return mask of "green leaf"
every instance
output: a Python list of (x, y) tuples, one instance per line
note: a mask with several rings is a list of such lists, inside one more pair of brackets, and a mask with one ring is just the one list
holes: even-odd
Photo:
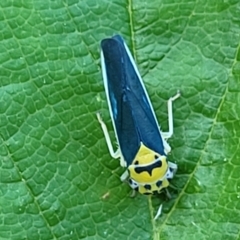
[[(240, 4), (238, 0), (162, 1), (86, 1), (14, 0), (0, 2), (0, 239), (62, 239), (98, 239), (155, 239), (167, 240), (176, 239), (223, 239), (234, 240), (240, 238), (239, 226), (240, 222), (240, 143), (240, 94), (240, 33)], [(119, 178), (124, 170), (119, 166), (119, 162), (111, 158), (95, 113), (100, 111), (110, 130), (114, 142), (114, 137), (106, 102), (99, 61), (99, 43), (104, 38), (112, 36), (117, 33), (122, 34), (135, 57), (161, 126), (163, 130), (167, 130), (167, 99), (180, 90), (183, 96), (174, 103), (174, 136), (169, 142), (172, 147), (172, 153), (168, 159), (178, 164), (178, 171), (172, 183), (178, 190), (169, 189), (173, 197), (170, 201), (166, 201), (164, 195), (157, 197), (149, 197), (138, 195), (134, 198), (129, 197), (131, 191), (128, 185), (121, 183)], [(163, 202), (163, 212), (160, 218), (153, 220), (158, 208)]]

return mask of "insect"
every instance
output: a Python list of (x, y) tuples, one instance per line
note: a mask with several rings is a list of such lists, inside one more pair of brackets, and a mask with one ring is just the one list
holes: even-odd
[(172, 179), (177, 169), (177, 164), (167, 161), (167, 154), (172, 150), (166, 140), (172, 136), (173, 132), (173, 125), (172, 102), (180, 96), (179, 92), (173, 97), (168, 100), (168, 114), (169, 132), (161, 132), (151, 103), (140, 75), (134, 60), (129, 49), (121, 36), (117, 35), (110, 38), (104, 39), (101, 43), (101, 64), (105, 90), (111, 117), (118, 145), (118, 149), (114, 151), (107, 128), (99, 113), (96, 114), (103, 131), (110, 154), (114, 158), (120, 158), (120, 162), (121, 166), (126, 167), (126, 171), (122, 174), (121, 178), (122, 182), (127, 180), (132, 189), (144, 194), (151, 194), (160, 193), (162, 189), (169, 186), (169, 179)]

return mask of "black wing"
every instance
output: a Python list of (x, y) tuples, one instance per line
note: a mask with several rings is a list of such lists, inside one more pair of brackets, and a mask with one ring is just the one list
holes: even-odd
[(127, 165), (131, 164), (139, 149), (141, 142), (146, 146), (156, 152), (165, 156), (163, 144), (158, 125), (148, 96), (133, 59), (129, 50), (121, 37), (117, 35), (109, 39), (104, 39), (101, 43), (103, 57), (102, 58), (102, 67), (105, 87), (115, 131), (120, 147), (122, 153)]

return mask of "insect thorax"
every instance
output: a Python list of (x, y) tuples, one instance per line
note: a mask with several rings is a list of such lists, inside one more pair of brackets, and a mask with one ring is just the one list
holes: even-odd
[(165, 155), (161, 155), (155, 152), (147, 147), (142, 143), (138, 152), (132, 164), (128, 166), (129, 174), (129, 183), (131, 187), (141, 193), (145, 194), (160, 193), (161, 189), (167, 187), (169, 184), (168, 179), (173, 177), (171, 170), (168, 166), (167, 160)]

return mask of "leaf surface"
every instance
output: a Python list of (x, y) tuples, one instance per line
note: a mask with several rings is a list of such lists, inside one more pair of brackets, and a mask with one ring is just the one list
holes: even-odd
[[(239, 148), (240, 126), (240, 62), (239, 40), (240, 36), (240, 4), (238, 0), (224, 1), (211, 0), (189, 1), (105, 1), (60, 1), (15, 0), (0, 2), (0, 188), (0, 239), (86, 239), (90, 240), (113, 239), (167, 239), (223, 239), (234, 240), (239, 239), (240, 209), (240, 152)], [(163, 194), (158, 198), (138, 195), (134, 198), (129, 197), (131, 190), (126, 184), (121, 183), (119, 178), (124, 170), (119, 166), (119, 162), (111, 158), (95, 113), (100, 111), (109, 128), (113, 142), (115, 141), (109, 115), (101, 76), (99, 46), (101, 40), (117, 33), (124, 37), (134, 56), (145, 83), (162, 129), (167, 131), (167, 99), (180, 90), (183, 96), (174, 103), (174, 137), (168, 141), (173, 148), (169, 160), (178, 163), (178, 171), (172, 182), (177, 190), (170, 189), (173, 198), (167, 202)], [(160, 218), (153, 220), (158, 208), (163, 202), (163, 212)]]

